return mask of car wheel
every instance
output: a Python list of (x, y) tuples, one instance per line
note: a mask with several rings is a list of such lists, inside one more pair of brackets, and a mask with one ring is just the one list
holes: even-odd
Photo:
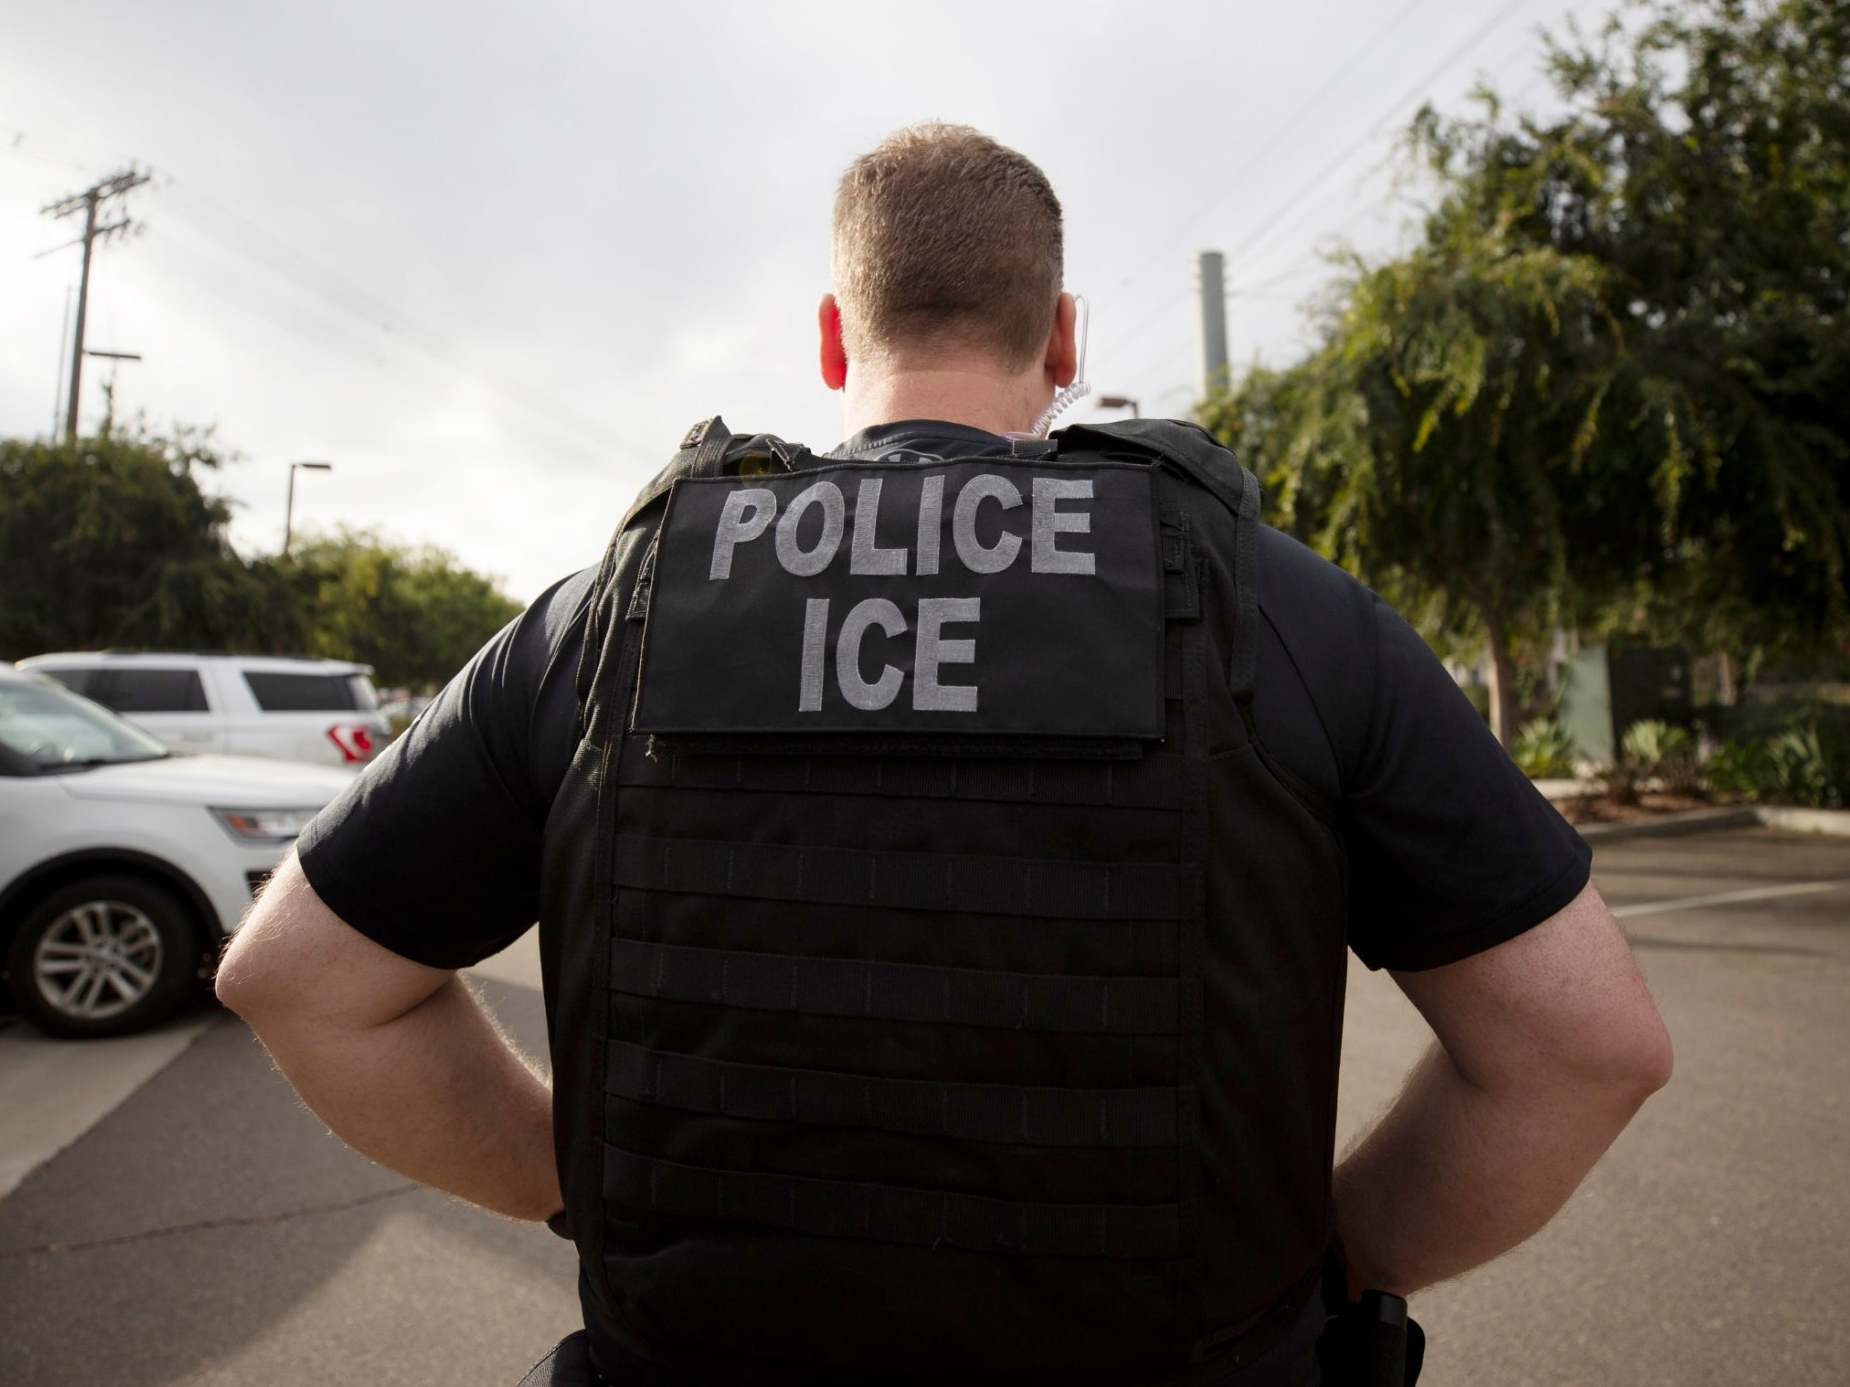
[(199, 965), (199, 933), (191, 913), (170, 891), (133, 877), (100, 876), (74, 882), (54, 890), (29, 910), (14, 937), (8, 955), (8, 969), (18, 1010), (48, 1034), (72, 1038), (121, 1035), (145, 1028), (168, 1016), (186, 995)]

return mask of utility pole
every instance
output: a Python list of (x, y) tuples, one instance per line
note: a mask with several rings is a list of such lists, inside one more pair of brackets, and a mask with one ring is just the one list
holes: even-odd
[(332, 471), (332, 464), (325, 461), (298, 461), (289, 464), (284, 536), (282, 554), (286, 557), (289, 553), (292, 535), (293, 500), (296, 470)]
[(50, 428), (50, 441), (55, 445), (58, 441), (63, 407), (63, 386), (65, 367), (64, 353), (69, 341), (72, 289), (67, 286), (59, 343), (59, 354), (57, 370), (54, 379), (54, 397)]
[[(142, 358), (139, 353), (134, 353), (104, 350), (86, 350), (84, 354), (90, 358), (105, 359), (117, 364), (122, 361), (140, 362)], [(113, 428), (114, 393), (116, 376), (114, 367), (104, 384), (106, 406), (104, 427), (107, 431)]]
[(1204, 393), (1209, 393), (1226, 382), (1228, 366), (1226, 299), (1224, 283), (1224, 255), (1218, 251), (1200, 251), (1196, 258), (1196, 278), (1200, 308)]
[(149, 181), (149, 175), (132, 168), (100, 181), (79, 193), (40, 209), (42, 214), (62, 219), (83, 212), (85, 227), (81, 236), (66, 245), (81, 245), (83, 253), (78, 294), (70, 382), (66, 403), (65, 436), (67, 442), (76, 438), (86, 322), (88, 286), (94, 242), (129, 231), (136, 224), (126, 216), (106, 225), (99, 225), (99, 213), (105, 203), (122, 196)]

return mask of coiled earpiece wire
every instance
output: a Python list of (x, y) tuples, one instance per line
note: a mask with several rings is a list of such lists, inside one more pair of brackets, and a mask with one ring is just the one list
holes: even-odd
[(1072, 383), (1056, 392), (1049, 405), (1037, 418), (1028, 433), (1032, 437), (1045, 437), (1050, 431), (1053, 423), (1060, 413), (1091, 392), (1091, 386), (1086, 380), (1086, 362), (1089, 334), (1089, 305), (1084, 295), (1074, 295), (1078, 324), (1078, 360), (1076, 373)]

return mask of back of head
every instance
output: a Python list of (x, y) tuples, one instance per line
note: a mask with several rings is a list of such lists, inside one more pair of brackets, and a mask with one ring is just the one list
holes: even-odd
[(1061, 289), (1063, 250), (1062, 208), (1047, 179), (1033, 162), (968, 126), (933, 123), (903, 128), (849, 166), (840, 183), (834, 208), (832, 269), (847, 356), (862, 361), (978, 351), (1013, 371), (1027, 367), (1046, 346)]

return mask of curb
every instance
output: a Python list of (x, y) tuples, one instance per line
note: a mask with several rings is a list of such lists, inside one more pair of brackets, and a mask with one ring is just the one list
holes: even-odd
[(1850, 811), (1809, 809), (1777, 806), (1729, 806), (1685, 812), (1632, 822), (1588, 824), (1578, 828), (1579, 835), (1590, 841), (1646, 837), (1665, 837), (1758, 826), (1788, 831), (1850, 838)]
[(1611, 840), (1639, 837), (1678, 836), (1719, 830), (1758, 826), (1761, 822), (1758, 811), (1752, 807), (1741, 806), (1696, 810), (1629, 822), (1587, 824), (1576, 829), (1587, 840)]
[(1786, 831), (1850, 837), (1850, 810), (1829, 810), (1773, 806), (1763, 806), (1756, 810), (1758, 821), (1761, 825)]

